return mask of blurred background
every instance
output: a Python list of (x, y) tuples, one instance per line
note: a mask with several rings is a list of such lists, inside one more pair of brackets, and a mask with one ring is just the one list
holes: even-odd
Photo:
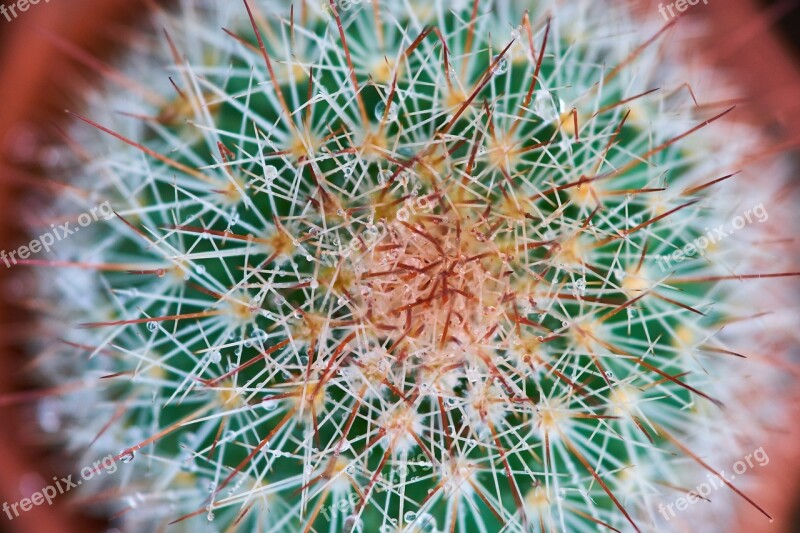
[[(107, 61), (125, 47), (121, 39), (151, 11), (157, 0), (52, 0), (34, 5), (10, 21), (0, 9), (0, 249), (13, 249), (26, 239), (16, 208), (19, 196), (43, 183), (37, 165), (38, 147), (52, 139), (65, 119), (64, 108), (80, 109), (80, 92), (100, 76), (96, 61)], [(696, 51), (709, 64), (727, 69), (748, 98), (737, 112), (762, 128), (780, 145), (786, 144), (796, 163), (800, 159), (796, 148), (800, 139), (800, 6), (798, 0), (709, 0), (690, 9), (687, 16), (708, 25), (709, 31)], [(35, 332), (31, 311), (24, 301), (7, 297), (15, 271), (0, 267), (0, 502), (14, 502), (45, 485), (54, 476), (69, 473), (68, 457), (39, 443), (28, 421), (36, 418), (31, 404), (36, 384), (30, 380), (31, 357), (24, 352), (26, 342)], [(753, 497), (776, 518), (770, 525), (743, 503), (740, 522), (742, 531), (769, 531), (777, 533), (800, 531), (800, 429), (788, 428), (767, 445), (771, 463), (752, 474), (758, 477)], [(108, 531), (108, 524), (84, 505), (75, 505), (72, 498), (57, 498), (53, 506), (40, 506), (11, 522), (0, 514), (0, 532), (35, 532)], [(634, 2), (638, 8), (655, 14), (661, 1), (643, 0)], [(12, 0), (0, 0), (0, 5), (10, 6)]]

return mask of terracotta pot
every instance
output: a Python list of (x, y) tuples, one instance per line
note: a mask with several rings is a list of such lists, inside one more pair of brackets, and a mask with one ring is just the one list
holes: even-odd
[[(128, 0), (55, 0), (31, 6), (10, 22), (0, 15), (0, 249), (14, 249), (25, 236), (16, 225), (14, 205), (21, 182), (37, 179), (18, 165), (18, 156), (23, 155), (42, 127), (61, 117), (69, 96), (69, 88), (62, 82), (76, 73), (75, 66), (46, 35), (48, 32), (67, 42), (100, 55), (113, 49), (113, 35), (110, 29), (115, 24), (129, 24), (144, 12), (143, 2)], [(24, 423), (33, 416), (28, 401), (5, 407), (0, 404), (0, 502), (14, 503), (45, 485), (56, 474), (66, 475), (71, 471), (68, 466), (52, 461), (49, 454), (33, 445)], [(82, 532), (104, 529), (104, 524), (81, 515), (83, 510), (69, 506), (69, 497), (56, 498), (53, 505), (36, 507), (9, 522), (5, 514), (0, 515), (0, 530), (24, 532)], [(22, 370), (28, 358), (20, 348), (28, 319), (20, 307), (4, 298), (0, 305), (0, 340), (3, 349), (0, 356), (0, 398), (26, 383)], [(0, 267), (0, 287), (7, 287), (10, 271)]]
[[(798, 57), (800, 43), (795, 32), (794, 48), (776, 26), (798, 6), (790, 2), (769, 2), (772, 7), (764, 8), (768, 2), (742, 1), (710, 1), (707, 6), (697, 10), (697, 15), (709, 20), (713, 31), (702, 46), (708, 62), (723, 67), (733, 74), (733, 79), (746, 89), (750, 98), (742, 110), (751, 121), (764, 129), (776, 144), (790, 145), (796, 163), (800, 141), (800, 63)], [(771, 525), (763, 515), (743, 501), (739, 507), (738, 530), (744, 533), (767, 531), (788, 533), (800, 530), (800, 428), (796, 424), (775, 430), (766, 442), (760, 443), (770, 456), (769, 464), (752, 471), (756, 483), (748, 492), (773, 516)], [(782, 404), (790, 408), (789, 420), (798, 420), (800, 416), (800, 389), (796, 389), (793, 397), (776, 399)], [(796, 180), (786, 186), (787, 193), (796, 193), (800, 180)], [(774, 354), (778, 358), (792, 356), (788, 354)]]
[[(114, 41), (114, 25), (131, 23), (144, 12), (146, 0), (54, 0), (33, 6), (10, 23), (0, 16), (0, 222), (0, 248), (9, 249), (20, 243), (9, 244), (19, 239), (13, 209), (20, 182), (34, 178), (8, 157), (25, 150), (27, 140), (40, 126), (64, 117), (61, 111), (70, 100), (70, 89), (62, 81), (69, 78), (75, 65), (37, 30), (42, 30), (101, 56), (108, 53)], [(708, 20), (713, 30), (708, 42), (697, 48), (707, 61), (728, 68), (735, 74), (734, 79), (750, 90), (753, 99), (743, 111), (755, 122), (770, 130), (779, 142), (800, 139), (800, 68), (772, 27), (769, 13), (752, 0), (710, 0), (707, 5), (699, 4), (691, 15)], [(775, 521), (769, 531), (797, 531), (797, 523), (792, 515), (800, 489), (800, 429), (794, 426), (765, 446), (769, 451), (771, 463), (756, 473), (762, 483), (754, 496), (773, 514)], [(31, 479), (31, 472), (39, 472), (42, 479), (50, 479), (57, 468), (44, 460), (45, 454), (21, 439), (22, 419), (30, 413), (18, 406), (12, 408), (0, 407), (0, 501), (14, 502), (21, 498), (20, 485)], [(25, 330), (23, 321), (27, 319), (13, 303), (3, 300), (0, 304), (0, 338), (4, 348), (0, 356), (0, 395), (17, 389), (24, 380), (20, 373), (25, 357), (19, 349), (17, 333)], [(67, 506), (67, 499), (60, 499), (52, 507), (40, 507), (9, 523), (13, 531), (85, 531), (102, 528), (102, 524), (92, 523)], [(741, 531), (765, 531), (767, 525), (762, 517), (743, 504), (741, 514)], [(655, 11), (660, 2), (653, 0), (636, 0), (640, 8)], [(9, 271), (0, 268), (0, 283), (6, 281)], [(0, 527), (5, 528), (4, 516), (0, 515)], [(779, 18), (781, 12), (773, 12), (772, 19)]]

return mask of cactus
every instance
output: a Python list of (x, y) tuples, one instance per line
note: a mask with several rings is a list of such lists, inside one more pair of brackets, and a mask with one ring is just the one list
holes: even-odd
[[(758, 198), (736, 173), (757, 149), (752, 131), (730, 124), (729, 107), (694, 103), (678, 51), (658, 47), (668, 32), (633, 17), (625, 7), (611, 2), (445, 1), (300, 2), (183, 0), (175, 10), (156, 13), (158, 23), (134, 40), (128, 60), (75, 116), (71, 156), (54, 171), (70, 175), (70, 188), (52, 208), (62, 218), (109, 200), (116, 214), (71, 237), (39, 264), (41, 295), (59, 304), (46, 324), (63, 343), (48, 351), (46, 368), (62, 395), (42, 404), (46, 415), (58, 410), (70, 447), (90, 458), (111, 450), (123, 468), (95, 491), (132, 531), (171, 527), (281, 531), (546, 531), (648, 530), (678, 523), (657, 510), (721, 468), (742, 449), (741, 436), (760, 436), (758, 424), (738, 425), (749, 390), (775, 382), (771, 366), (735, 357), (731, 333), (756, 306), (730, 279), (774, 270), (747, 270), (757, 259), (738, 236), (720, 240), (680, 261), (671, 256)], [(748, 493), (727, 480), (726, 494), (762, 508)], [(717, 512), (730, 520), (732, 506), (720, 495)]]

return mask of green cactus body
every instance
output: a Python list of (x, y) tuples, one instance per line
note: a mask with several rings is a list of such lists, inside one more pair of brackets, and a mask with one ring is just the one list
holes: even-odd
[(678, 114), (648, 67), (646, 36), (621, 38), (612, 23), (626, 21), (618, 7), (540, 2), (367, 2), (340, 9), (252, 0), (248, 6), (182, 2), (177, 14), (160, 14), (167, 31), (151, 61), (172, 64), (166, 71), (150, 68), (141, 84), (159, 83), (137, 120), (87, 113), (112, 151), (79, 169), (99, 199), (109, 199), (119, 217), (93, 228), (69, 258), (103, 265), (73, 320), (72, 342), (94, 356), (72, 375), (107, 376), (93, 384), (96, 424), (112, 419), (98, 446), (114, 446), (127, 467), (129, 519), (143, 529), (177, 520), (189, 529), (200, 520), (216, 530), (315, 531), (577, 531), (650, 529), (659, 521), (655, 504), (671, 495), (693, 470), (688, 446), (698, 418), (723, 416), (700, 365), (679, 347), (690, 338), (710, 338), (730, 315), (707, 304), (718, 296), (715, 266), (700, 258), (660, 271), (655, 259), (681, 248), (715, 222), (713, 187), (701, 186), (731, 170), (707, 166), (707, 153), (684, 149), (726, 110)]

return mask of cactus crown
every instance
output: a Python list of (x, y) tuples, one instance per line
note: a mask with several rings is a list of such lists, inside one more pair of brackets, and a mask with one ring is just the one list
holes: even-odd
[(119, 218), (96, 229), (67, 257), (98, 269), (98, 277), (74, 278), (60, 294), (83, 292), (72, 344), (94, 356), (76, 373), (95, 377), (91, 432), (110, 419), (99, 445), (121, 447), (136, 487), (125, 504), (140, 523), (209, 520), (217, 526), (272, 530), (489, 531), (626, 529), (654, 523), (658, 496), (683, 482), (690, 450), (682, 443), (703, 420), (719, 416), (703, 365), (685, 353), (688, 346), (717, 344), (713, 333), (731, 317), (707, 304), (716, 287), (708, 261), (691, 261), (661, 272), (653, 259), (682, 247), (715, 220), (707, 182), (721, 175), (690, 142), (726, 112), (698, 112), (657, 84), (646, 39), (624, 33), (625, 17), (610, 3), (402, 1), (323, 5), (250, 0), (247, 4), (184, 1), (177, 14), (160, 13), (167, 35), (158, 46), (147, 41), (131, 66), (131, 78), (148, 85), (135, 118), (92, 114), (89, 119), (110, 150), (81, 168), (95, 196), (112, 201)]

